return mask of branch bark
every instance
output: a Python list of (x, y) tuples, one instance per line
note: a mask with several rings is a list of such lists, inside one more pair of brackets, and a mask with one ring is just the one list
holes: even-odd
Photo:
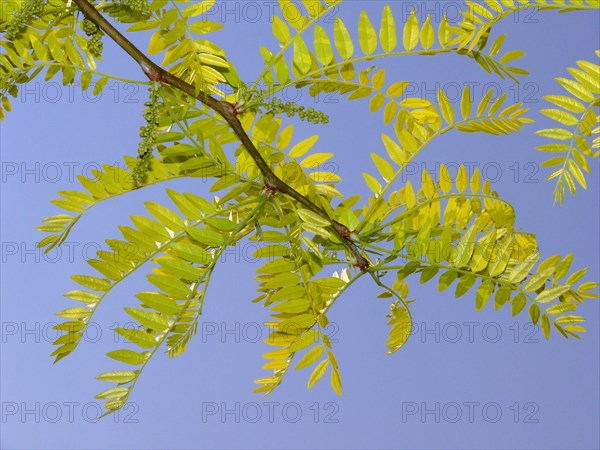
[(309, 210), (330, 222), (334, 233), (353, 255), (356, 260), (356, 264), (363, 272), (368, 270), (370, 265), (351, 238), (351, 234), (346, 226), (330, 218), (326, 211), (295, 190), (285, 182), (278, 178), (264, 159), (244, 129), (238, 118), (234, 105), (225, 101), (221, 101), (202, 91), (198, 92), (192, 85), (167, 71), (155, 63), (122, 34), (87, 0), (72, 0), (86, 17), (94, 23), (138, 63), (145, 74), (151, 81), (168, 84), (191, 97), (196, 99), (216, 112), (224, 118), (254, 161), (263, 175), (265, 186), (272, 191), (278, 191), (294, 199)]

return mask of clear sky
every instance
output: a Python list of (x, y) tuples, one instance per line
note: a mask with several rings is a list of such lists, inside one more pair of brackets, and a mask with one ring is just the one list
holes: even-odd
[[(205, 306), (204, 322), (184, 355), (173, 361), (162, 354), (149, 364), (124, 410), (95, 424), (99, 405), (93, 398), (104, 386), (93, 377), (116, 366), (103, 354), (117, 347), (112, 327), (127, 320), (122, 306), (135, 304), (134, 294), (148, 287), (141, 272), (117, 288), (102, 306), (81, 348), (53, 367), (51, 357), (55, 312), (69, 305), (61, 295), (72, 288), (71, 273), (90, 273), (85, 261), (104, 239), (118, 236), (117, 226), (128, 222), (128, 215), (144, 213), (143, 201), (168, 199), (161, 184), (95, 207), (74, 230), (62, 252), (44, 256), (33, 248), (42, 235), (34, 230), (42, 218), (57, 213), (50, 202), (59, 190), (75, 189), (74, 175), (86, 174), (99, 164), (120, 162), (123, 154), (135, 155), (146, 90), (111, 82), (99, 100), (78, 90), (38, 79), (28, 85), (1, 127), (2, 201), (1, 360), (2, 448), (433, 448), (500, 448), (599, 449), (599, 305), (592, 299), (582, 309), (589, 331), (581, 342), (554, 337), (547, 343), (524, 315), (512, 319), (508, 310), (475, 312), (474, 293), (455, 301), (451, 289), (440, 295), (435, 284), (421, 285), (413, 279), (411, 293), (416, 332), (399, 353), (385, 357), (387, 301), (375, 298), (379, 292), (368, 282), (357, 283), (331, 311), (336, 350), (344, 382), (344, 397), (336, 397), (326, 381), (307, 392), (307, 372), (291, 373), (280, 388), (264, 401), (252, 394), (253, 380), (261, 375), (265, 311), (251, 301), (255, 296), (254, 272), (258, 262), (244, 256), (252, 252), (245, 246), (229, 253), (216, 271)], [(516, 207), (518, 227), (536, 233), (543, 255), (575, 253), (574, 267), (590, 266), (590, 279), (599, 280), (599, 161), (593, 161), (588, 190), (553, 208), (552, 184), (544, 181), (548, 169), (538, 167), (546, 156), (533, 150), (544, 141), (533, 134), (537, 129), (550, 127), (552, 122), (537, 112), (547, 105), (541, 96), (562, 91), (552, 78), (567, 75), (566, 69), (582, 58), (593, 61), (599, 42), (598, 14), (537, 12), (503, 21), (493, 33), (508, 32), (505, 47), (526, 50), (521, 66), (532, 72), (520, 86), (488, 74), (469, 59), (455, 55), (398, 59), (384, 63), (391, 81), (410, 80), (414, 96), (431, 96), (438, 84), (449, 91), (470, 82), (477, 101), (491, 84), (530, 107), (535, 123), (516, 136), (502, 137), (450, 133), (429, 146), (418, 162), (434, 169), (437, 162), (453, 163), (468, 162), (494, 180), (493, 187)], [(360, 171), (374, 170), (368, 153), (384, 151), (379, 137), (383, 129), (381, 114), (369, 114), (366, 102), (349, 103), (335, 96), (315, 106), (331, 115), (330, 126), (297, 128), (297, 139), (321, 133), (318, 150), (334, 153), (343, 193), (367, 193)], [(226, 29), (214, 36), (248, 82), (262, 70), (259, 46), (278, 47), (270, 32), (270, 14), (276, 2), (226, 2), (219, 2), (212, 19), (226, 23)], [(142, 76), (135, 65), (106, 39), (103, 70), (139, 80)], [(392, 4), (399, 17), (412, 4), (421, 16), (432, 11), (436, 25), (444, 12), (454, 15), (460, 2), (406, 2)], [(339, 8), (339, 14), (354, 31), (361, 7), (378, 23), (383, 1), (351, 1)], [(208, 195), (209, 183), (188, 180), (171, 183), (168, 187)], [(300, 101), (313, 106), (305, 92)]]

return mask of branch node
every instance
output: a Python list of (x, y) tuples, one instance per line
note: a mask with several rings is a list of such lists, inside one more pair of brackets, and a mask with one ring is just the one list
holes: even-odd
[(243, 113), (244, 111), (244, 106), (241, 104), (236, 102), (236, 103), (233, 104), (233, 111), (235, 115), (239, 115)]
[(357, 262), (357, 266), (361, 271), (361, 272), (365, 273), (369, 271), (370, 265), (368, 261), (363, 257), (361, 257)]
[(274, 197), (279, 189), (277, 185), (267, 178), (265, 178), (264, 183), (265, 181), (265, 184), (263, 188), (263, 192), (264, 192), (270, 197)]
[(222, 111), (218, 111), (226, 118), (235, 119), (237, 120), (237, 115), (239, 114), (238, 109), (238, 104), (233, 104), (226, 101), (221, 101), (218, 103), (222, 106)]
[(145, 61), (142, 61), (139, 63), (141, 68), (144, 73), (149, 79), (151, 81), (156, 82), (160, 82), (164, 81), (164, 80), (160, 73), (152, 67)]
[(352, 234), (348, 228), (344, 225), (336, 221), (333, 221), (332, 224), (333, 226), (340, 235), (342, 237), (347, 240), (351, 240), (351, 236)]

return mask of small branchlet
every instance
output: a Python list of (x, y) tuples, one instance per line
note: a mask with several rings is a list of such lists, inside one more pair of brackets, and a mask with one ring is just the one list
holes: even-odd
[[(288, 185), (279, 180), (247, 134), (237, 116), (247, 109), (251, 110), (258, 107), (261, 99), (266, 97), (263, 92), (254, 92), (242, 87), (238, 92), (238, 101), (235, 105), (226, 101), (220, 101), (202, 91), (198, 92), (193, 86), (174, 75), (157, 66), (134, 45), (113, 27), (105, 19), (88, 0), (73, 0), (79, 8), (131, 56), (135, 60), (140, 64), (145, 74), (158, 85), (163, 84), (169, 85), (197, 99), (223, 117), (228, 123), (262, 173), (269, 191), (273, 193), (281, 192), (293, 198), (309, 209), (325, 218), (329, 217), (325, 211)], [(350, 236), (345, 238), (340, 236), (345, 246), (355, 257), (357, 266), (365, 273), (370, 267), (369, 262), (365, 259), (357, 245)], [(308, 112), (302, 107), (293, 104), (289, 113), (298, 113), (303, 120), (309, 119), (326, 123), (329, 119), (309, 108)], [(140, 153), (142, 157), (149, 157), (147, 149), (151, 152), (152, 146), (140, 147), (147, 150)]]

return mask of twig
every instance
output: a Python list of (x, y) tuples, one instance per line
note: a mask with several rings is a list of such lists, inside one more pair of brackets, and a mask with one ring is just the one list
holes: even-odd
[(276, 176), (245, 131), (237, 116), (238, 112), (235, 105), (225, 101), (221, 101), (202, 91), (198, 91), (190, 84), (170, 73), (152, 61), (131, 42), (105, 19), (88, 0), (72, 0), (86, 17), (94, 23), (138, 63), (145, 74), (151, 81), (165, 83), (198, 100), (216, 112), (224, 118), (254, 161), (262, 174), (266, 189), (274, 193), (278, 191), (293, 198), (309, 210), (330, 222), (334, 233), (353, 254), (356, 260), (356, 266), (363, 272), (369, 269), (369, 262), (361, 253), (356, 244), (352, 241), (350, 232), (346, 226), (330, 218), (326, 211), (312, 202)]

